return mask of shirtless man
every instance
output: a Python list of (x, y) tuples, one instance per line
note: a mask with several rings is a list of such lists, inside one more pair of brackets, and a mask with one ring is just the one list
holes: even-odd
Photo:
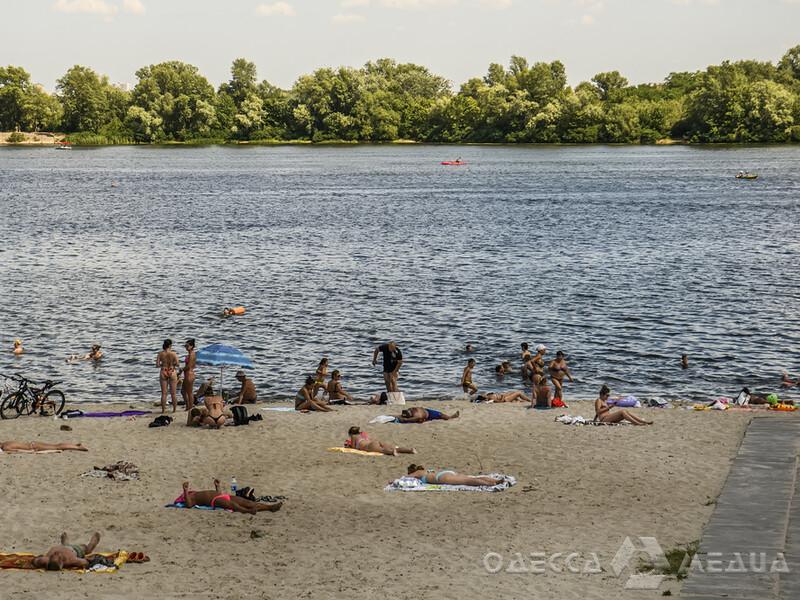
[(256, 402), (257, 400), (256, 388), (252, 379), (247, 378), (243, 370), (238, 370), (235, 377), (241, 384), (241, 388), (236, 399), (234, 400), (233, 404), (240, 404), (247, 403), (251, 404)]
[(188, 509), (194, 506), (209, 506), (213, 508), (221, 508), (254, 515), (258, 512), (266, 511), (275, 512), (281, 509), (282, 502), (273, 503), (271, 504), (258, 502), (221, 492), (220, 481), (215, 478), (214, 483), (215, 490), (197, 491), (190, 491), (188, 482), (182, 483), (183, 495), (178, 500), (184, 503)]
[(458, 411), (452, 415), (448, 415), (439, 411), (417, 407), (406, 409), (404, 409), (398, 419), (400, 423), (422, 423), (427, 421), (442, 420), (448, 420), (458, 418), (460, 415), (460, 411)]
[(341, 374), (339, 370), (334, 370), (331, 374), (331, 378), (326, 389), (330, 404), (352, 402), (353, 398), (349, 393), (344, 390), (341, 381)]
[(469, 393), (469, 395), (474, 395), (479, 390), (472, 381), (472, 372), (476, 363), (475, 359), (469, 358), (467, 365), (464, 369), (462, 374), (461, 383), (462, 389), (464, 393)]
[(95, 549), (100, 539), (100, 534), (95, 532), (88, 544), (69, 544), (67, 533), (62, 533), (59, 545), (50, 548), (45, 554), (37, 556), (32, 560), (32, 565), (36, 568), (42, 568), (52, 571), (59, 571), (63, 569), (81, 568), (85, 569), (89, 566), (89, 562), (85, 557)]
[(522, 343), (521, 346), (521, 359), (523, 363), (528, 361), (527, 360), (531, 355), (528, 343)]

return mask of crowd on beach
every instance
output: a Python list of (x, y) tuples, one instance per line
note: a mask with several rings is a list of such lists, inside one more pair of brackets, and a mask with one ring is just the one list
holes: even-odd
[[(188, 426), (218, 429), (227, 424), (239, 424), (243, 405), (256, 403), (258, 399), (255, 383), (241, 369), (234, 374), (241, 387), (225, 399), (212, 378), (202, 381), (195, 390), (197, 361), (196, 339), (190, 338), (184, 342), (185, 355), (181, 363), (170, 339), (165, 340), (155, 358), (161, 394), (160, 403), (162, 416), (155, 419), (167, 419), (167, 399), (171, 399), (173, 414), (179, 406), (178, 389), (186, 413)], [(474, 375), (476, 359), (469, 357), (459, 380), (465, 398), (477, 403), (527, 403), (530, 409), (565, 408), (564, 383), (574, 381), (564, 352), (559, 350), (551, 361), (546, 359), (548, 348), (541, 343), (531, 352), (527, 343), (521, 343), (519, 377), (532, 391), (481, 392)], [(380, 356), (385, 391), (358, 402), (345, 390), (339, 369), (330, 370), (329, 358), (325, 357), (320, 360), (313, 375), (308, 375), (294, 397), (294, 410), (307, 413), (333, 411), (335, 405), (362, 404), (405, 404), (400, 387), (400, 375), (404, 360), (402, 351), (393, 340), (373, 348), (372, 364), (377, 365)], [(250, 514), (279, 511), (283, 503), (268, 497), (256, 498), (251, 489), (223, 491), (218, 480), (213, 480), (213, 490), (192, 490), (186, 481), (174, 505), (186, 507), (200, 506)], [(51, 570), (70, 568), (87, 568), (104, 563), (104, 557), (93, 553), (101, 537), (96, 532), (87, 544), (71, 544), (66, 533), (61, 536), (60, 543), (32, 560), (33, 567)], [(482, 487), (499, 485), (502, 480), (494, 476), (462, 474), (450, 469), (429, 470), (416, 463), (407, 467), (405, 477), (425, 485), (440, 485)], [(348, 428), (343, 447), (348, 451), (393, 456), (418, 453), (416, 448), (397, 445), (373, 438), (358, 426)], [(594, 423), (610, 425), (626, 422), (638, 426), (653, 425), (626, 408), (615, 407), (610, 399), (611, 389), (603, 384), (594, 403)], [(33, 453), (89, 450), (81, 444), (6, 441), (0, 443), (0, 453)], [(432, 421), (448, 421), (459, 418), (460, 410), (450, 414), (429, 407), (404, 407), (393, 420), (399, 423), (424, 423)], [(102, 347), (95, 343), (87, 353), (70, 355), (67, 362), (103, 360)], [(744, 388), (734, 402), (741, 405), (767, 403), (769, 399)], [(503, 361), (494, 368), (496, 377), (500, 379), (515, 371), (510, 361)], [(794, 379), (785, 372), (781, 382), (784, 388), (800, 386), (800, 377)], [(12, 352), (19, 357), (24, 353), (22, 341), (17, 338)], [(225, 309), (224, 316), (244, 315), (244, 310)], [(681, 368), (689, 368), (688, 355), (681, 356)], [(468, 343), (464, 349), (465, 354), (475, 353), (475, 347)]]

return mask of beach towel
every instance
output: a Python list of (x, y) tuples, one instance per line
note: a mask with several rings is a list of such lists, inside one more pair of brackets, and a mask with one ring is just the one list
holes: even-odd
[(351, 448), (339, 447), (332, 447), (327, 450), (331, 452), (336, 452), (366, 456), (384, 456), (383, 453), (377, 452), (369, 452)]
[[(95, 556), (101, 556), (113, 562), (115, 566), (111, 567), (98, 564), (88, 569), (68, 569), (74, 573), (114, 573), (128, 561), (129, 553), (121, 550), (114, 553), (94, 553), (87, 555), (86, 559), (90, 559)], [(30, 553), (0, 553), (0, 569), (16, 569), (46, 571), (46, 569), (39, 569), (32, 565), (33, 558), (37, 555)]]
[(554, 421), (569, 425), (582, 425), (605, 426), (615, 426), (625, 424), (625, 422), (609, 423), (608, 422), (596, 421), (592, 419), (587, 419), (581, 416), (572, 416), (564, 414), (555, 418)]
[(264, 411), (281, 412), (296, 412), (294, 408), (292, 407), (284, 407), (280, 406), (282, 407), (263, 407), (260, 409)]
[(85, 417), (96, 418), (105, 418), (122, 417), (139, 416), (153, 414), (149, 411), (129, 410), (119, 412), (84, 412), (81, 414), (72, 414), (70, 413), (62, 415), (62, 417), (73, 418)]
[[(202, 505), (195, 505), (191, 508), (196, 509), (209, 510), (213, 511), (216, 510), (220, 510), (230, 512), (234, 511), (219, 507), (214, 507)], [(175, 501), (175, 502), (165, 505), (165, 508), (185, 509), (188, 508), (184, 502)]]
[(369, 421), (369, 424), (376, 424), (374, 423), (383, 424), (388, 423), (397, 422), (397, 418), (392, 416), (386, 415), (379, 415)]
[(429, 492), (433, 491), (437, 492), (458, 491), (481, 492), (500, 492), (505, 490), (516, 484), (516, 480), (513, 476), (496, 473), (491, 473), (486, 476), (504, 480), (500, 483), (493, 486), (477, 486), (434, 484), (424, 484), (418, 479), (411, 477), (405, 476), (395, 480), (385, 487), (383, 491), (424, 492)]

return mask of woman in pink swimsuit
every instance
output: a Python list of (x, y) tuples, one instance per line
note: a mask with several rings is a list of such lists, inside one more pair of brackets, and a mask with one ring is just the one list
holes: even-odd
[(368, 452), (377, 452), (386, 455), (395, 456), (398, 454), (416, 454), (416, 449), (412, 448), (404, 448), (385, 443), (375, 440), (370, 440), (366, 432), (362, 432), (359, 427), (353, 426), (348, 431), (349, 438), (345, 442), (345, 447)]
[(187, 509), (196, 506), (209, 506), (213, 508), (221, 508), (237, 512), (253, 514), (263, 511), (269, 511), (274, 512), (280, 510), (283, 502), (272, 503), (272, 504), (256, 502), (237, 496), (221, 492), (219, 479), (214, 479), (215, 490), (190, 491), (188, 482), (182, 483), (183, 493), (174, 503), (185, 503)]

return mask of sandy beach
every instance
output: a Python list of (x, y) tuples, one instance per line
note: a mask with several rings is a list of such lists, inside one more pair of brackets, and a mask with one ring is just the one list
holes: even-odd
[[(166, 428), (147, 428), (152, 417), (69, 420), (72, 431), (61, 431), (62, 420), (32, 417), (2, 422), (2, 439), (85, 443), (91, 452), (1, 456), (7, 484), (2, 523), (4, 551), (45, 551), (63, 530), (82, 540), (96, 530), (103, 533), (99, 551), (136, 550), (151, 556), (150, 563), (127, 565), (115, 575), (5, 571), (3, 597), (20, 599), (58, 596), (72, 598), (332, 598), (384, 596), (394, 598), (477, 598), (500, 594), (507, 598), (652, 598), (656, 592), (628, 591), (608, 565), (626, 536), (654, 536), (667, 549), (699, 539), (752, 413), (641, 409), (657, 423), (651, 427), (569, 426), (554, 422), (555, 411), (528, 411), (521, 405), (473, 405), (454, 401), (435, 408), (463, 411), (459, 420), (418, 425), (366, 425), (371, 418), (397, 407), (341, 407), (333, 414), (303, 414), (260, 411), (265, 421), (216, 431), (188, 429), (180, 421)], [(216, 511), (167, 509), (164, 505), (179, 495), (182, 480), (190, 480), (194, 489), (208, 489), (216, 476), (228, 487), (231, 477), (263, 494), (288, 496), (283, 511), (253, 516)], [(387, 482), (404, 474), (410, 461), (435, 469), (449, 467), (464, 473), (501, 472), (516, 476), (519, 484), (502, 493), (407, 493), (382, 491)], [(604, 573), (508, 573), (505, 569), (516, 554), (575, 552), (588, 559), (597, 554)], [(418, 456), (366, 457), (327, 452), (326, 448), (343, 444), (349, 425), (359, 425), (379, 440), (417, 447)], [(79, 476), (83, 471), (122, 459), (140, 466), (142, 480), (127, 483)], [(579, 401), (565, 413), (591, 416), (591, 403)], [(659, 588), (677, 594), (681, 584), (671, 580)], [(489, 573), (483, 561), (492, 552), (491, 569), (503, 564), (501, 572)]]

